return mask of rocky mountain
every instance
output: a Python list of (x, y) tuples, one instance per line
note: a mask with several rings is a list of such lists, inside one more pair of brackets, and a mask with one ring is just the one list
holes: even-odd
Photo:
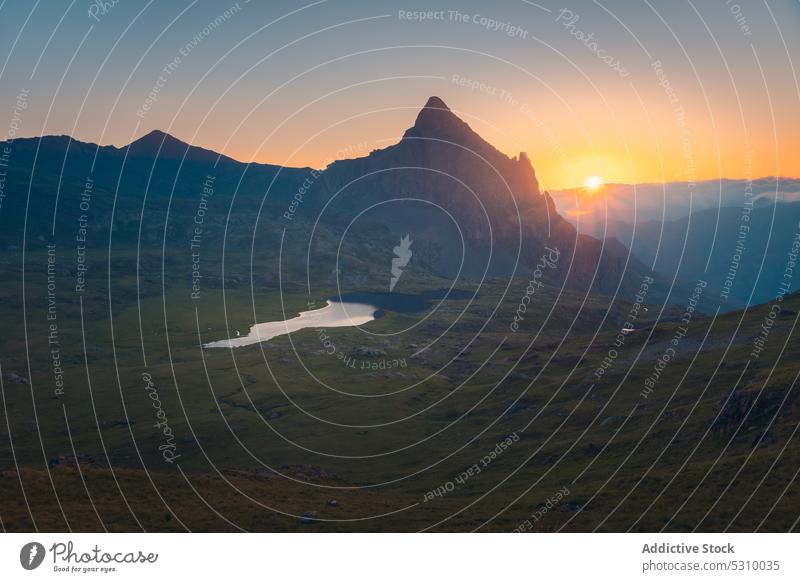
[[(495, 276), (530, 275), (548, 248), (558, 250), (559, 264), (546, 270), (546, 278), (570, 288), (613, 294), (619, 289), (635, 290), (649, 270), (613, 239), (603, 241), (581, 234), (558, 213), (548, 192), (541, 192), (534, 168), (525, 152), (509, 158), (479, 136), (438, 97), (431, 97), (398, 143), (360, 158), (337, 161), (321, 171), (261, 164), (247, 164), (189, 144), (156, 130), (121, 148), (80, 142), (63, 135), (12, 141), (6, 201), (0, 218), (7, 240), (19, 241), (23, 228), (27, 228), (27, 240), (72, 239), (88, 180), (93, 192), (90, 215), (95, 232), (91, 242), (102, 246), (113, 235), (114, 244), (133, 244), (141, 237), (155, 241), (161, 237), (184, 245), (194, 228), (193, 221), (205, 180), (213, 176), (214, 196), (208, 203), (204, 241), (225, 249), (247, 248), (254, 235), (269, 243), (261, 246), (268, 254), (282, 227), (300, 228), (301, 238), (287, 238), (286, 251), (304, 255), (308, 230), (315, 224), (327, 234), (322, 250), (316, 254), (323, 272), (331, 272), (330, 261), (337, 261), (337, 240), (346, 260), (365, 257), (365, 246), (376, 246), (375, 256), (384, 257), (403, 235), (410, 235), (413, 250), (430, 257), (426, 265), (434, 274), (476, 280)], [(290, 206), (298, 212), (288, 221), (283, 219)], [(301, 204), (292, 205), (301, 192)]]
[(558, 267), (549, 273), (557, 279), (567, 278), (567, 287), (613, 294), (621, 281), (640, 279), (648, 268), (630, 255), (625, 247), (612, 239), (603, 242), (589, 236), (579, 235), (571, 224), (559, 215), (549, 194), (541, 191), (531, 161), (524, 152), (512, 158), (498, 151), (452, 112), (439, 97), (431, 97), (419, 113), (413, 126), (406, 131), (400, 142), (362, 158), (337, 161), (327, 168), (323, 175), (327, 198), (332, 200), (332, 211), (354, 217), (363, 212), (374, 212), (377, 219), (394, 226), (398, 232), (423, 230), (419, 237), (438, 237), (441, 247), (448, 246), (445, 240), (463, 237), (464, 245), (445, 254), (444, 264), (457, 264), (463, 252), (468, 273), (475, 277), (485, 268), (489, 274), (527, 273), (534, 268), (547, 247), (559, 249), (561, 258)]

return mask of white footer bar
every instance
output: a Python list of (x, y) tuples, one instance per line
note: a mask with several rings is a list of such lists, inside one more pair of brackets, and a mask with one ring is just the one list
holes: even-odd
[(5, 534), (0, 537), (0, 580), (92, 579), (135, 580), (201, 579), (235, 581), (240, 576), (256, 580), (394, 581), (449, 580), (457, 581), (486, 580), (725, 580), (799, 580), (800, 536), (789, 534), (56, 534)]

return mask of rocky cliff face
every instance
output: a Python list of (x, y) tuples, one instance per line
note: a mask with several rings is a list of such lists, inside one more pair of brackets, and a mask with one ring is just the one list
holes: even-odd
[[(323, 172), (323, 181), (332, 202), (329, 211), (352, 217), (369, 208), (384, 208), (380, 220), (414, 223), (414, 215), (421, 222), (441, 221), (442, 230), (453, 223), (457, 224), (468, 248), (465, 252), (486, 261), (495, 262), (489, 272), (507, 271), (517, 265), (522, 273), (536, 265), (546, 246), (559, 249), (562, 263), (552, 272), (561, 278), (568, 277), (568, 287), (593, 289), (608, 293), (615, 292), (628, 260), (628, 250), (614, 240), (604, 244), (592, 237), (578, 236), (573, 226), (558, 214), (549, 195), (541, 192), (534, 168), (524, 151), (514, 158), (506, 156), (483, 139), (451, 111), (441, 99), (432, 96), (419, 113), (414, 125), (406, 131), (400, 142), (385, 149), (372, 151), (367, 157), (335, 162)], [(421, 200), (419, 212), (406, 219), (398, 199)], [(628, 268), (635, 273), (644, 273), (647, 268), (631, 258)], [(420, 215), (426, 213), (431, 216), (426, 219)]]

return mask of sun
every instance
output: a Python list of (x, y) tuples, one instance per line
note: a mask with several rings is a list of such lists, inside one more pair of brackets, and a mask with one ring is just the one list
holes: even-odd
[(604, 183), (602, 178), (598, 176), (593, 175), (586, 178), (584, 185), (587, 189), (591, 190), (595, 190), (600, 187)]

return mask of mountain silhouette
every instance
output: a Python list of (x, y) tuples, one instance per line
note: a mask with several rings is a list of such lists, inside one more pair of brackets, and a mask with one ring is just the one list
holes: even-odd
[[(152, 237), (173, 233), (177, 240), (194, 230), (191, 222), (201, 186), (209, 174), (215, 177), (215, 203), (222, 206), (214, 218), (222, 221), (232, 203), (231, 217), (239, 218), (243, 229), (251, 232), (260, 215), (279, 220), (298, 191), (304, 190), (302, 211), (291, 224), (319, 222), (333, 232), (352, 221), (351, 232), (367, 226), (392, 231), (392, 241), (409, 233), (421, 257), (428, 250), (437, 257), (433, 269), (447, 276), (461, 275), (470, 278), (530, 274), (547, 248), (558, 248), (562, 262), (546, 275), (574, 289), (591, 289), (608, 294), (637, 287), (649, 270), (614, 239), (603, 241), (577, 233), (573, 226), (559, 215), (548, 192), (542, 192), (529, 157), (523, 152), (511, 158), (488, 143), (436, 96), (430, 97), (397, 143), (359, 158), (336, 161), (310, 179), (312, 169), (245, 163), (187, 143), (159, 130), (152, 131), (122, 148), (85, 143), (63, 136), (14, 140), (10, 182), (18, 182), (23, 193), (30, 181), (37, 204), (26, 207), (22, 198), (5, 204), (3, 217), (8, 237), (13, 239), (27, 222), (28, 233), (48, 238), (52, 225), (67, 238), (79, 213), (79, 201), (87, 176), (93, 176), (95, 191), (108, 196), (96, 196), (93, 209), (100, 223), (108, 223), (113, 201), (116, 239), (140, 237), (137, 223), (145, 217)], [(185, 199), (185, 209), (174, 206)], [(164, 216), (171, 203), (173, 207), (169, 217)], [(59, 183), (59, 194), (50, 186)]]
[(181, 159), (195, 161), (215, 162), (221, 160), (228, 162), (236, 162), (228, 157), (206, 149), (191, 145), (159, 130), (154, 130), (127, 145), (128, 156), (137, 157), (145, 157), (167, 159)]
[[(559, 215), (549, 194), (540, 190), (535, 171), (528, 156), (521, 151), (516, 158), (505, 155), (483, 139), (469, 125), (450, 110), (442, 99), (434, 96), (429, 98), (399, 142), (361, 158), (341, 160), (330, 165), (323, 173), (326, 200), (333, 196), (332, 211), (352, 217), (367, 208), (383, 206), (384, 212), (376, 212), (376, 220), (397, 226), (397, 233), (424, 227), (424, 233), (411, 236), (417, 240), (439, 236), (439, 245), (445, 248), (448, 239), (463, 236), (467, 250), (456, 248), (444, 257), (443, 263), (457, 266), (462, 252), (467, 255), (468, 272), (475, 277), (486, 271), (489, 275), (523, 274), (534, 268), (547, 247), (558, 248), (565, 261), (551, 274), (567, 279), (567, 287), (614, 293), (625, 274), (640, 281), (648, 269), (615, 240), (610, 239), (604, 244), (591, 236), (578, 235), (574, 227)], [(397, 199), (423, 199), (428, 205), (418, 204), (411, 209), (387, 201)], [(452, 222), (457, 223), (460, 232), (454, 234)]]

